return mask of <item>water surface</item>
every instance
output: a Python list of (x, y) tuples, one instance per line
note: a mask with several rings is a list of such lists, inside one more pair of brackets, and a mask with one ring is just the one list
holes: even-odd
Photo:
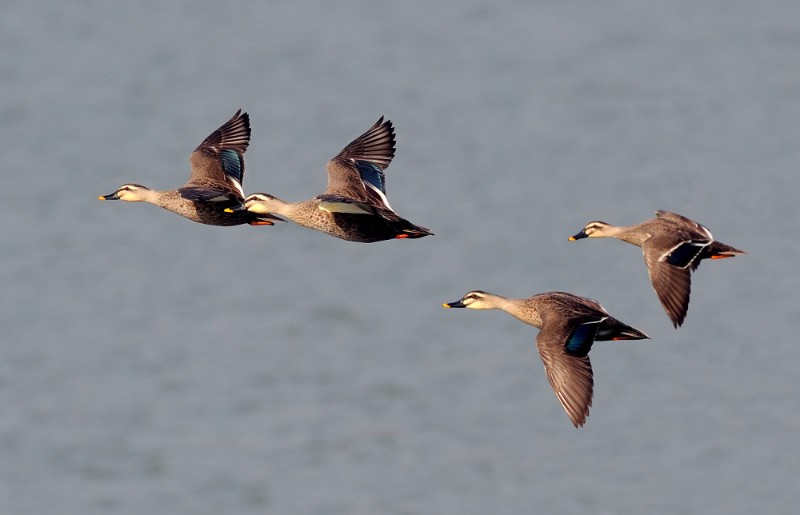
[[(294, 514), (643, 513), (787, 513), (797, 505), (788, 483), (800, 473), (797, 346), (792, 336), (798, 317), (797, 237), (800, 148), (800, 36), (797, 3), (674, 2), (654, 7), (631, 2), (352, 2), (341, 3), (81, 2), (7, 2), (0, 17), (0, 138), (5, 186), (0, 192), (2, 302), (0, 360), (0, 510), (4, 513), (290, 513)], [(194, 224), (152, 206), (95, 201), (127, 181), (171, 189), (186, 180), (189, 152), (241, 106), (251, 114), (253, 129), (244, 188), (296, 201), (323, 191), (325, 162), (382, 115), (392, 118), (398, 133), (398, 154), (387, 171), (389, 199), (400, 214), (435, 231), (434, 238), (363, 245), (341, 241), (294, 226), (217, 228)], [(519, 296), (560, 289), (598, 299), (613, 315), (650, 333), (653, 341), (600, 343), (593, 349), (596, 395), (587, 426), (575, 431), (554, 398), (533, 345), (536, 331), (502, 314), (440, 309), (472, 288)], [(707, 224), (720, 240), (748, 251), (748, 256), (703, 265), (695, 276), (691, 307), (684, 327), (675, 331), (656, 300), (638, 250), (617, 241), (566, 241), (590, 219), (630, 225), (651, 216), (655, 208), (677, 211)]]

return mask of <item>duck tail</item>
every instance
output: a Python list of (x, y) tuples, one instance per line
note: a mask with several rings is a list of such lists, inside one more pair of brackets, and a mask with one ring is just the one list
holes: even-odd
[(745, 255), (746, 252), (716, 241), (714, 241), (705, 248), (698, 258), (692, 262), (692, 271), (696, 270), (699, 266), (702, 260), (707, 258), (714, 259), (720, 259), (733, 257), (737, 255)]
[(397, 239), (414, 239), (433, 235), (433, 233), (428, 229), (424, 227), (416, 225), (404, 219), (403, 218), (401, 223), (396, 224), (395, 229), (399, 231), (395, 237)]
[(648, 335), (642, 331), (621, 322), (609, 316), (602, 324), (595, 338), (597, 340), (634, 340), (649, 339)]
[(630, 326), (625, 326), (625, 328), (621, 330), (610, 339), (615, 340), (634, 340), (649, 339), (649, 336), (645, 333), (637, 329)]
[(747, 253), (731, 246), (715, 241), (709, 246), (709, 257), (712, 259), (717, 259), (724, 258), (733, 257), (737, 255), (744, 255)]
[(270, 225), (270, 226), (274, 225), (274, 222), (285, 222), (285, 220), (281, 218), (268, 213), (264, 214), (258, 214), (252, 217), (252, 219), (248, 223), (253, 226)]

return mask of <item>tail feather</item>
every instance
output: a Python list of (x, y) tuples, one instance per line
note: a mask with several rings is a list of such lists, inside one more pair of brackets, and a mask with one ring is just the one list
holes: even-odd
[(732, 257), (736, 255), (743, 255), (747, 253), (731, 246), (715, 241), (707, 248), (711, 258), (717, 256)]
[(709, 258), (712, 259), (719, 259), (733, 257), (737, 255), (745, 255), (746, 252), (716, 241), (714, 241), (703, 250), (696, 260), (694, 260), (692, 264), (692, 270), (696, 270), (700, 264), (701, 260)]
[(397, 238), (409, 238), (413, 239), (432, 235), (434, 234), (425, 228), (418, 226), (414, 226), (413, 228), (409, 228), (403, 229), (401, 233), (398, 234)]
[(628, 326), (623, 330), (614, 335), (611, 339), (614, 340), (634, 340), (649, 339), (649, 336), (643, 332), (633, 327)]
[(395, 237), (399, 239), (406, 238), (420, 238), (426, 236), (433, 235), (433, 233), (428, 229), (424, 227), (416, 225), (407, 220), (395, 215), (397, 220), (391, 220), (390, 224), (397, 233)]
[(633, 327), (623, 323), (611, 317), (604, 321), (597, 334), (595, 340), (601, 341), (608, 340), (633, 340), (650, 339), (647, 334)]

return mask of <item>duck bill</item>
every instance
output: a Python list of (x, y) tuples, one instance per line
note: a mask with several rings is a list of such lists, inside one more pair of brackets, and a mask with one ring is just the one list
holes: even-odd
[(466, 306), (461, 300), (453, 302), (447, 303), (442, 304), (442, 307), (447, 308), (466, 308)]
[(569, 241), (574, 241), (588, 237), (588, 236), (582, 229), (582, 231), (574, 235), (569, 237)]
[(116, 192), (115, 192), (111, 194), (98, 196), (98, 200), (119, 200), (120, 198)]

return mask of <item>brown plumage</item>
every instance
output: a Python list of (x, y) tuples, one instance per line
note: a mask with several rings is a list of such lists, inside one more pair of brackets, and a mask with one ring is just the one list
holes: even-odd
[(256, 193), (247, 197), (242, 205), (230, 211), (247, 210), (254, 213), (280, 215), (308, 228), (320, 231), (344, 240), (360, 242), (373, 242), (391, 239), (418, 238), (433, 234), (428, 229), (414, 224), (396, 214), (389, 204), (386, 194), (384, 170), (390, 163), (395, 153), (395, 136), (392, 124), (381, 117), (372, 127), (348, 145), (327, 164), (328, 183), (325, 192), (307, 201), (287, 202), (265, 193)]
[(249, 144), (251, 131), (248, 114), (238, 110), (231, 119), (207, 137), (193, 152), (190, 157), (191, 171), (189, 181), (183, 186), (173, 190), (153, 190), (141, 185), (131, 183), (123, 185), (112, 194), (99, 196), (99, 200), (116, 200), (151, 203), (196, 222), (211, 225), (227, 226), (244, 224), (259, 225), (273, 225), (279, 218), (269, 215), (261, 215), (245, 212), (228, 213), (224, 209), (240, 205), (244, 199), (242, 185), (245, 169), (244, 154)]
[(501, 309), (519, 320), (540, 329), (536, 339), (536, 344), (549, 381), (559, 401), (575, 427), (583, 426), (589, 414), (593, 396), (593, 371), (588, 354), (594, 341), (648, 339), (646, 334), (611, 317), (601, 305), (594, 300), (562, 292), (543, 293), (524, 299), (513, 299), (477, 290), (468, 293), (458, 301), (442, 304), (446, 308)]
[(658, 210), (655, 218), (632, 226), (617, 227), (600, 221), (589, 222), (582, 231), (572, 236), (570, 240), (588, 238), (612, 237), (641, 247), (651, 281), (658, 297), (673, 324), (677, 329), (684, 321), (688, 310), (691, 288), (691, 272), (697, 268), (703, 259), (719, 259), (747, 253), (716, 241), (709, 230), (701, 224), (679, 214)]

